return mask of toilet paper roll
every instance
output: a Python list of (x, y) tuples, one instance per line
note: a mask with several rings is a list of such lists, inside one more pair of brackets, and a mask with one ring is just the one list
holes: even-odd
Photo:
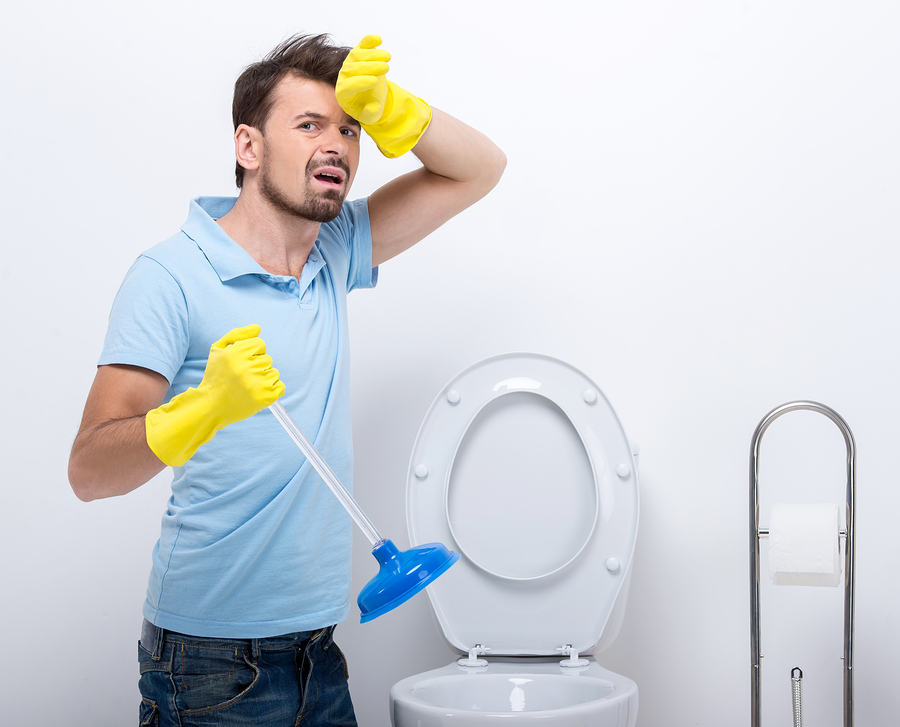
[(837, 504), (775, 504), (772, 509), (769, 528), (769, 567), (771, 580), (776, 585), (826, 586), (837, 587), (841, 580), (841, 569), (839, 547), (840, 512)]

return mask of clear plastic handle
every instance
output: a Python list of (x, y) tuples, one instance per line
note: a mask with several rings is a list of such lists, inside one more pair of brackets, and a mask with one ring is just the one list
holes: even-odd
[(268, 407), (312, 465), (375, 548), (385, 540), (357, 504), (351, 495), (342, 484), (334, 472), (321, 456), (311, 442), (300, 429), (293, 419), (280, 402), (276, 401)]

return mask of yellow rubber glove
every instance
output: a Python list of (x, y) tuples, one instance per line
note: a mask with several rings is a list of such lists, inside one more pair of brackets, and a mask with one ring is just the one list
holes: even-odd
[(335, 90), (338, 102), (347, 114), (358, 121), (375, 142), (382, 153), (389, 158), (398, 157), (413, 148), (427, 128), (432, 118), (432, 112), (429, 105), (387, 79), (388, 63), (391, 57), (387, 51), (378, 49), (382, 41), (378, 35), (367, 35), (350, 51), (341, 68)]
[(259, 338), (260, 326), (251, 325), (234, 329), (212, 345), (203, 378), (198, 387), (189, 389), (146, 415), (146, 437), (151, 450), (168, 466), (181, 466), (193, 456), (199, 447), (211, 440), (219, 430), (230, 424), (248, 418), (274, 402), (284, 394), (285, 386), (280, 380), (278, 371), (272, 367), (272, 358), (266, 354), (265, 342)]

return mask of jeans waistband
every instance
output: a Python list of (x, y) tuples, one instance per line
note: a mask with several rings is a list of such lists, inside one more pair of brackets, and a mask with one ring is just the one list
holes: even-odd
[(333, 641), (334, 625), (313, 631), (300, 632), (273, 637), (250, 639), (226, 639), (199, 637), (168, 631), (155, 625), (144, 618), (142, 625), (140, 642), (141, 647), (155, 659), (161, 658), (163, 649), (168, 635), (176, 640), (185, 639), (195, 642), (210, 641), (227, 641), (245, 644), (255, 653), (261, 648), (268, 646), (276, 646), (277, 642), (292, 640), (298, 644), (307, 641), (322, 642), (326, 650)]

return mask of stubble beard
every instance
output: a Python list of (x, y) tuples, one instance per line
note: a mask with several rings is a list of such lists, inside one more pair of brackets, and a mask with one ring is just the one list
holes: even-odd
[(341, 210), (346, 194), (346, 190), (324, 190), (316, 194), (310, 190), (308, 181), (311, 177), (311, 171), (315, 168), (311, 161), (307, 167), (306, 186), (306, 193), (301, 200), (292, 200), (279, 189), (272, 181), (268, 165), (264, 159), (260, 173), (260, 193), (266, 201), (276, 209), (288, 215), (310, 221), (320, 223), (330, 222), (338, 216)]

